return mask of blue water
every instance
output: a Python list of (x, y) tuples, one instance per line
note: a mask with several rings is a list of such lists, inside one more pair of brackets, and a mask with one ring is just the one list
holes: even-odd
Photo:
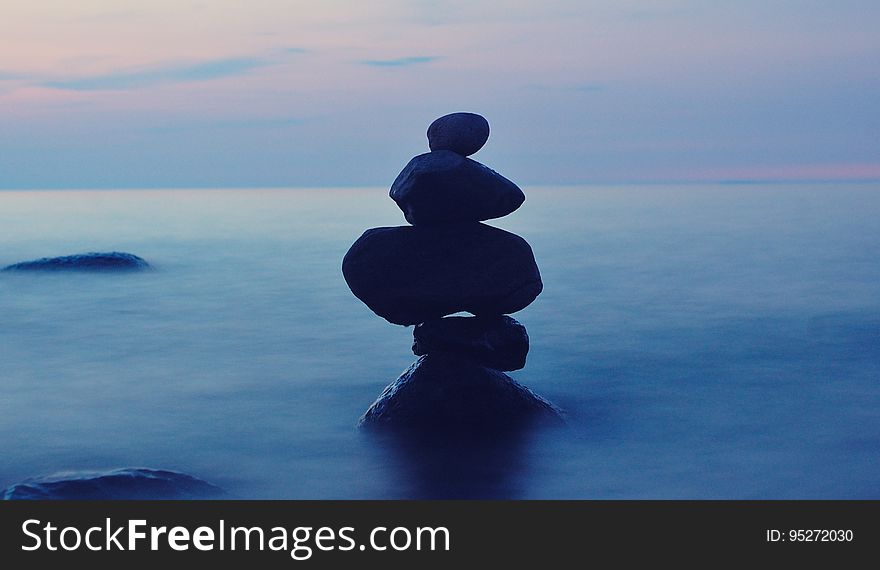
[(493, 224), (522, 235), (533, 245), (546, 289), (533, 305), (515, 315), (529, 329), (532, 345), (527, 367), (511, 375), (568, 411), (568, 427), (528, 433), (488, 449), (467, 451), (454, 469), (396, 442), (356, 430), (355, 421), (382, 389), (413, 361), (410, 330), (377, 318), (348, 291), (340, 273), (341, 260), (349, 245), (368, 227), (405, 223), (384, 189), (202, 190), (0, 192), (0, 265), (46, 256), (113, 250), (133, 252), (155, 264), (155, 271), (129, 274), (0, 274), (0, 489), (29, 477), (62, 471), (141, 467), (179, 470), (212, 482), (241, 498), (406, 498), (444, 496), (543, 498), (880, 498), (880, 185), (845, 185), (526, 188), (528, 200), (518, 212)]

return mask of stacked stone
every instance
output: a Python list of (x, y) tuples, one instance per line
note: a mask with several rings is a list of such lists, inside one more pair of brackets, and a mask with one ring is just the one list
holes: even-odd
[[(510, 214), (521, 206), (526, 197), (517, 185), (487, 167), (467, 157), (478, 151), (489, 138), (489, 124), (482, 116), (470, 113), (454, 113), (435, 120), (427, 130), (430, 152), (414, 157), (395, 180), (389, 192), (411, 226), (368, 229), (351, 247), (343, 261), (342, 272), (352, 292), (376, 314), (398, 325), (415, 325), (413, 351), (420, 358), (381, 394), (360, 420), (362, 425), (407, 427), (504, 426), (539, 417), (557, 417), (558, 409), (503, 373), (524, 367), (530, 343), (525, 327), (507, 315), (525, 308), (541, 293), (543, 286), (531, 247), (522, 237), (480, 222)], [(470, 312), (474, 317), (448, 316), (460, 312)]]

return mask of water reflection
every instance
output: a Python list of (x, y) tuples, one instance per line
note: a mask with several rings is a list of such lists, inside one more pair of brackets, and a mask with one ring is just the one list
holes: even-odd
[(420, 499), (515, 499), (522, 495), (529, 479), (529, 450), (538, 433), (535, 427), (523, 426), (507, 430), (478, 433), (462, 430), (447, 431), (436, 425), (437, 431), (431, 433), (394, 431), (381, 433), (369, 429), (364, 435), (375, 443), (377, 453), (394, 466), (396, 494), (401, 498)]

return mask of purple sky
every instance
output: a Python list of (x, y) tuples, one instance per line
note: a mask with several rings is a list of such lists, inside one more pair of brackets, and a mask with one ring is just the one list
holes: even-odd
[(493, 132), (485, 148), (474, 157), (521, 184), (554, 184), (738, 180), (880, 180), (880, 2), (847, 0), (833, 2), (765, 0), (648, 2), (565, 0), (372, 1), (212, 0), (5, 0), (0, 8), (0, 188), (389, 185), (411, 156), (428, 150), (424, 132), (433, 118), (453, 111), (477, 111), (489, 119)]

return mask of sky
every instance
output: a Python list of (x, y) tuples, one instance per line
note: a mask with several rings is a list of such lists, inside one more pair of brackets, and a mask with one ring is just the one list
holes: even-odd
[(479, 112), (490, 121), (492, 136), (475, 158), (522, 185), (555, 184), (820, 180), (880, 180), (880, 2), (869, 0), (630, 1), (626, 0), (320, 0), (0, 0), (0, 188), (387, 186), (412, 156), (428, 151), (425, 130), (434, 118), (455, 111)]

